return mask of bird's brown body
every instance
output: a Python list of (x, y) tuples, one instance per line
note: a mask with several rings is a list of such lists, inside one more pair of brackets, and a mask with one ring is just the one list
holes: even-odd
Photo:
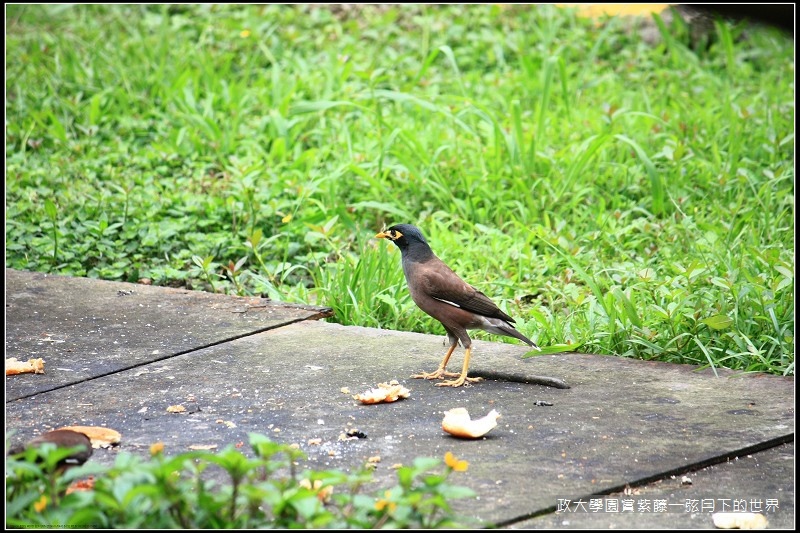
[[(492, 333), (516, 338), (538, 349), (536, 345), (512, 326), (514, 320), (500, 309), (487, 296), (464, 281), (433, 253), (421, 232), (414, 225), (398, 224), (375, 236), (388, 239), (400, 247), (404, 273), (412, 299), (419, 308), (443, 324), (450, 342), (450, 348), (437, 371), (412, 376), (429, 379), (437, 379), (447, 376), (458, 376), (456, 380), (442, 382), (437, 384), (443, 386), (459, 386), (469, 381), (478, 381), (467, 377), (471, 348), (471, 339), (467, 333), (467, 329), (481, 329)], [(464, 365), (461, 374), (446, 373), (447, 363), (459, 341), (465, 349)]]

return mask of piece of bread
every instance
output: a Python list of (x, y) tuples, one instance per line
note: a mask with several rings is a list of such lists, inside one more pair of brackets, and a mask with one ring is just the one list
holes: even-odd
[(352, 397), (364, 404), (391, 403), (401, 399), (410, 397), (410, 390), (401, 385), (395, 379), (387, 383), (379, 383), (377, 388), (373, 388), (362, 394), (354, 395)]
[(121, 438), (121, 434), (117, 431), (109, 428), (92, 426), (66, 426), (58, 429), (69, 430), (81, 433), (87, 436), (90, 440), (93, 448), (107, 448), (120, 443)]
[(6, 359), (6, 376), (27, 373), (44, 374), (44, 360), (40, 358), (36, 359), (30, 359), (26, 362), (17, 360), (16, 358)]
[(497, 420), (500, 416), (496, 410), (492, 410), (485, 416), (481, 418), (472, 420), (466, 408), (456, 408), (446, 411), (442, 424), (443, 430), (456, 437), (477, 439), (485, 435), (497, 425)]

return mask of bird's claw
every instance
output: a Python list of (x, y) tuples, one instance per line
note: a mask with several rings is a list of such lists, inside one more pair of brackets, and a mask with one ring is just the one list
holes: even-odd
[(474, 378), (463, 376), (465, 377), (459, 377), (459, 379), (437, 383), (434, 385), (437, 386), (458, 387), (467, 384), (476, 383), (484, 380), (482, 377), (474, 377)]
[(461, 374), (446, 371), (440, 368), (436, 371), (428, 373), (427, 372), (423, 372), (419, 374), (415, 374), (411, 376), (412, 378), (419, 379), (433, 380), (436, 379), (442, 379), (445, 377), (457, 377)]
[(462, 374), (444, 371), (444, 368), (440, 368), (435, 371), (428, 373), (424, 372), (410, 376), (413, 378), (430, 380), (443, 379), (446, 377), (455, 377), (458, 379), (440, 382), (435, 384), (436, 386), (457, 387), (467, 384), (476, 383), (484, 380), (482, 377), (467, 377), (466, 373)]

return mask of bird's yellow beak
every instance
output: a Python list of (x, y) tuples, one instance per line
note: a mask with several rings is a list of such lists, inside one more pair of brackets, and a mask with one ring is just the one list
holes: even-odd
[(402, 237), (404, 235), (396, 230), (391, 230), (387, 232), (381, 232), (375, 235), (375, 238), (385, 238), (394, 241)]

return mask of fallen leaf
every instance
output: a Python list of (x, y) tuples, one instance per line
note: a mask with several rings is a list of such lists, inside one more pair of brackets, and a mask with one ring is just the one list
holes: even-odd
[(94, 489), (95, 482), (94, 477), (91, 476), (87, 479), (74, 481), (66, 490), (66, 494), (70, 494), (73, 492), (85, 491), (89, 491)]
[(174, 405), (166, 407), (166, 411), (169, 413), (182, 413), (186, 411), (186, 410), (185, 406), (181, 405)]

